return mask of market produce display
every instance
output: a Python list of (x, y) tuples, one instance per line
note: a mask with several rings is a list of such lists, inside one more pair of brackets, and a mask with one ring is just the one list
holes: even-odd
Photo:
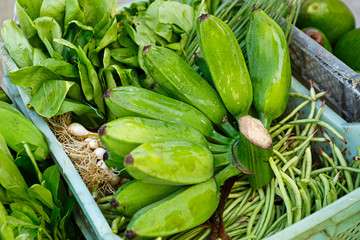
[[(9, 74), (11, 83), (22, 87), (31, 98), (28, 107), (44, 117), (84, 180), (114, 232), (126, 239), (156, 238), (161, 239), (231, 239), (268, 237), (331, 203), (360, 185), (358, 156), (350, 165), (345, 161), (343, 151), (336, 146), (327, 133), (330, 132), (340, 139), (347, 142), (333, 127), (320, 119), (325, 103), (316, 111), (315, 103), (327, 92), (316, 93), (311, 83), (309, 95), (290, 92), (291, 72), (288, 42), (291, 37), (291, 27), (300, 9), (301, 1), (260, 0), (256, 1), (171, 1), (159, 0), (133, 3), (129, 8), (119, 10), (114, 1), (91, 0), (43, 1), (17, 1), (20, 27), (10, 20), (5, 21), (1, 32), (8, 52), (20, 69)], [(46, 145), (39, 143), (33, 151), (34, 159), (42, 160), (50, 153)], [(310, 148), (314, 141), (330, 146), (331, 153)], [(290, 97), (303, 99), (302, 103), (290, 110), (287, 104)], [(299, 119), (299, 111), (310, 104), (310, 112), (307, 118)], [(34, 141), (43, 135), (28, 124)], [(14, 151), (23, 151), (23, 145), (14, 144)], [(60, 219), (59, 210), (51, 218)], [(65, 234), (64, 229), (56, 230), (58, 234)], [(281, 16), (285, 16), (285, 22), (280, 24)], [(15, 137), (13, 143), (23, 142)], [(38, 170), (38, 179), (41, 184), (41, 175)]]
[(49, 150), (45, 137), (36, 127), (32, 122), (25, 117), (13, 106), (5, 102), (0, 101), (1, 126), (0, 133), (0, 232), (0, 238), (5, 240), (20, 239), (73, 239), (79, 237), (79, 232), (73, 224), (71, 214), (75, 201), (75, 197), (69, 197), (64, 183), (60, 177), (60, 173), (57, 166), (47, 158)]

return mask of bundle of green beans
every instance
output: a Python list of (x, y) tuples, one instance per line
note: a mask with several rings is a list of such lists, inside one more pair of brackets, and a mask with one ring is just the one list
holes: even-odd
[[(223, 215), (225, 231), (231, 239), (260, 239), (268, 237), (297, 222), (314, 212), (330, 204), (339, 198), (359, 187), (360, 183), (360, 147), (358, 147), (359, 156), (355, 156), (353, 161), (349, 165), (345, 159), (343, 153), (334, 143), (326, 132), (329, 131), (341, 140), (347, 142), (334, 128), (320, 118), (324, 110), (325, 100), (318, 110), (316, 110), (315, 102), (327, 93), (321, 92), (317, 94), (311, 84), (310, 95), (291, 93), (291, 97), (305, 99), (302, 103), (297, 106), (279, 122), (273, 125), (270, 129), (274, 143), (273, 155), (269, 161), (276, 176), (264, 188), (252, 189), (246, 175), (239, 176), (233, 187), (226, 203)], [(172, 240), (209, 239), (214, 229), (208, 228), (209, 224), (204, 224), (191, 230), (157, 240)], [(332, 152), (330, 156), (319, 148), (318, 154), (314, 154), (315, 150), (311, 147), (311, 142), (322, 142), (323, 146), (329, 145)], [(299, 111), (310, 104), (310, 112), (306, 119), (299, 119)], [(318, 129), (322, 130), (317, 135)]]

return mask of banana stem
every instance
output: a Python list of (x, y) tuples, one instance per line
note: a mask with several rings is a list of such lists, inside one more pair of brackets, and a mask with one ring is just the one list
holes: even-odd
[(229, 164), (232, 163), (232, 154), (229, 152), (224, 152), (226, 153), (213, 154), (214, 160), (214, 168), (224, 166)]
[(228, 146), (230, 145), (224, 145), (216, 144), (208, 142), (208, 147), (211, 152), (216, 154), (217, 153), (224, 153), (228, 151), (230, 147)]
[(246, 115), (239, 118), (239, 122), (240, 132), (239, 143), (235, 146), (236, 159), (237, 163), (244, 169), (253, 174), (248, 175), (249, 181), (252, 188), (257, 189), (269, 183), (273, 177), (273, 173), (270, 166), (268, 161), (273, 152), (272, 149), (272, 140), (270, 135), (266, 128), (263, 125), (261, 121), (248, 115)]
[(217, 184), (218, 188), (228, 179), (235, 176), (239, 175), (242, 172), (238, 170), (233, 163), (230, 163), (226, 168), (221, 171), (215, 176), (215, 180)]
[(225, 120), (227, 121), (225, 121), (219, 126), (224, 132), (224, 133), (230, 137), (234, 137), (238, 135), (238, 131), (229, 123), (229, 121)]
[(213, 131), (211, 136), (209, 136), (209, 139), (212, 140), (217, 143), (222, 144), (228, 144), (233, 140), (230, 138), (226, 137), (219, 133), (214, 130), (215, 131)]

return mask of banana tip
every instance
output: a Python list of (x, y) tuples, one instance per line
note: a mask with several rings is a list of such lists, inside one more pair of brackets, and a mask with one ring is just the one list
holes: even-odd
[(103, 155), (103, 159), (104, 161), (108, 160), (109, 156), (108, 152), (105, 152)]
[(120, 203), (119, 202), (116, 198), (113, 198), (110, 203), (110, 206), (115, 209), (119, 207)]
[(132, 239), (139, 236), (136, 232), (132, 230), (130, 230), (126, 231), (126, 235), (125, 233), (127, 239)]
[(208, 14), (203, 14), (199, 17), (199, 21), (201, 22), (209, 18), (211, 16)]
[(112, 89), (109, 89), (105, 91), (104, 94), (104, 98), (110, 98), (111, 93)]
[(147, 53), (148, 51), (152, 46), (150, 45), (148, 45), (144, 47), (143, 50), (144, 53)]
[(107, 125), (105, 124), (101, 126), (98, 131), (99, 135), (99, 136), (103, 136), (106, 135), (106, 131)]
[(132, 155), (130, 154), (128, 154), (125, 158), (124, 160), (124, 164), (127, 165), (133, 165), (134, 161), (134, 159)]
[(252, 12), (257, 11), (261, 11), (262, 9), (255, 7), (254, 7), (252, 11)]

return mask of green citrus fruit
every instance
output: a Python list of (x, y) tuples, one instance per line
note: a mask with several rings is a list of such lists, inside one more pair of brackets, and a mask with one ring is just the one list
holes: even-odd
[(355, 71), (360, 71), (360, 27), (359, 29), (355, 29), (347, 33), (339, 39), (334, 48), (334, 55), (336, 56)]
[(347, 32), (355, 28), (355, 19), (353, 14), (349, 8), (340, 0), (306, 0), (301, 7), (297, 24), (299, 28), (311, 27), (315, 27), (321, 30), (327, 37), (333, 46), (339, 38)]

